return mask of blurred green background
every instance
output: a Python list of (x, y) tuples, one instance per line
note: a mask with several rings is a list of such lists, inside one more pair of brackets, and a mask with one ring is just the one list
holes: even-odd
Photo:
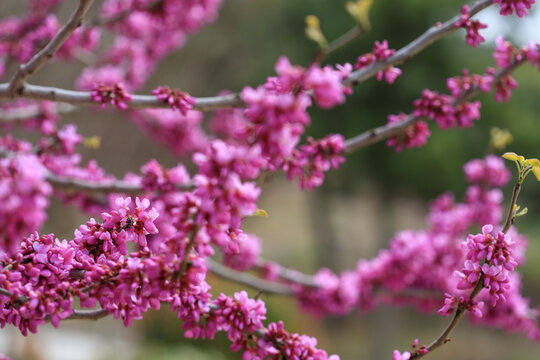
[[(481, 94), (482, 118), (470, 129), (441, 131), (431, 125), (432, 136), (424, 147), (397, 154), (382, 143), (351, 154), (340, 169), (330, 173), (324, 186), (312, 192), (301, 192), (281, 176), (276, 176), (264, 183), (260, 206), (271, 214), (268, 219), (249, 219), (245, 228), (264, 239), (264, 256), (310, 273), (325, 265), (336, 271), (354, 267), (358, 259), (373, 257), (398, 230), (423, 228), (429, 200), (446, 191), (453, 191), (460, 200), (466, 186), (461, 168), (466, 161), (485, 155), (491, 126), (509, 129), (515, 142), (507, 149), (529, 157), (540, 157), (540, 97), (540, 75), (536, 69), (524, 66), (515, 73), (519, 86), (508, 103), (496, 104), (492, 94)], [(331, 0), (260, 1), (246, 0), (225, 0), (219, 19), (190, 38), (184, 48), (168, 57), (148, 82), (145, 92), (164, 84), (181, 88), (196, 96), (210, 96), (224, 89), (239, 91), (245, 85), (257, 86), (274, 73), (273, 66), (280, 55), (287, 55), (293, 64), (307, 65), (316, 48), (304, 35), (305, 15), (316, 14), (328, 39), (335, 39), (355, 24), (344, 9), (345, 1)], [(466, 46), (464, 30), (460, 30), (431, 46), (400, 67), (404, 72), (394, 85), (369, 80), (357, 86), (345, 105), (328, 111), (311, 109), (312, 123), (308, 135), (319, 137), (332, 131), (350, 137), (387, 122), (387, 115), (411, 111), (413, 102), (424, 88), (446, 91), (446, 78), (459, 75), (465, 67), (472, 73), (482, 73), (486, 66), (493, 66), (493, 35), (479, 49)], [(70, 346), (79, 354), (87, 345), (87, 358), (134, 359), (239, 359), (240, 355), (228, 352), (228, 340), (222, 335), (214, 342), (183, 340), (180, 322), (166, 309), (151, 312), (127, 331), (118, 320), (106, 319), (95, 324), (77, 323), (62, 324), (61, 330), (31, 336), (16, 348), (26, 348), (25, 358), (43, 358), (45, 346), (59, 349), (53, 358), (61, 358)], [(446, 324), (448, 318), (423, 314), (404, 308), (380, 308), (368, 314), (351, 314), (343, 318), (317, 319), (299, 312), (293, 299), (263, 295), (271, 320), (283, 319), (289, 330), (316, 336), (321, 347), (343, 359), (389, 359), (393, 349), (409, 349), (411, 341), (418, 337), (421, 343), (429, 343)], [(403, 1), (375, 0), (371, 13), (372, 30), (355, 42), (327, 59), (327, 63), (354, 62), (359, 55), (372, 51), (373, 41), (387, 39), (391, 48), (401, 48), (438, 21), (444, 21), (457, 14), (463, 2), (454, 0), (425, 1), (415, 0)], [(82, 109), (65, 117), (66, 122), (75, 122), (84, 136), (102, 135), (102, 147), (98, 150), (84, 150), (86, 159), (96, 158), (105, 169), (120, 176), (129, 171), (136, 171), (152, 157), (173, 166), (178, 160), (150, 141), (133, 125), (118, 114)], [(452, 341), (431, 357), (438, 359), (540, 359), (540, 345), (529, 341), (521, 334), (511, 335), (490, 329), (469, 326), (465, 320), (452, 335)], [(518, 203), (531, 211), (518, 225), (530, 238), (527, 264), (522, 269), (525, 292), (535, 305), (540, 302), (540, 185), (528, 178)], [(519, 46), (526, 44), (526, 37), (533, 36), (540, 42), (540, 16), (534, 10), (529, 19), (534, 25), (522, 28), (523, 21), (511, 17), (499, 18), (495, 7), (481, 16), (496, 20), (498, 25), (488, 34), (504, 31)], [(50, 219), (44, 230), (69, 238), (77, 225), (88, 216), (54, 202)], [(71, 87), (81, 65), (52, 64), (33, 78), (34, 83)], [(213, 291), (231, 293), (242, 287), (212, 278)], [(19, 335), (11, 333), (5, 336), (12, 345), (22, 341)], [(0, 15), (7, 16), (8, 2), (0, 5)]]

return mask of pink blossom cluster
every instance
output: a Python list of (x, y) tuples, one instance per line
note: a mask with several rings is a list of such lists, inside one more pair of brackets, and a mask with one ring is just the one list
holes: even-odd
[(489, 155), (482, 159), (475, 159), (466, 163), (463, 169), (467, 181), (471, 183), (476, 183), (483, 184), (490, 187), (501, 187), (508, 183), (511, 177), (511, 173), (505, 166), (502, 158), (493, 155)]
[(500, 15), (511, 15), (515, 12), (518, 17), (522, 17), (528, 14), (528, 9), (530, 9), (535, 2), (535, 0), (493, 0), (493, 3), (500, 3)]
[[(258, 300), (250, 299), (246, 291), (242, 291), (234, 294), (234, 297), (229, 297), (224, 294), (220, 294), (213, 304), (219, 308), (212, 312), (211, 316), (207, 321), (207, 327), (209, 327), (227, 332), (227, 336), (232, 343), (231, 348), (232, 351), (238, 351), (241, 349), (248, 349), (252, 346), (250, 339), (243, 334), (247, 333), (252, 333), (263, 328), (263, 321), (266, 320), (266, 308), (262, 300)], [(213, 338), (213, 335), (209, 337)]]
[(253, 214), (257, 209), (256, 202), (261, 190), (252, 182), (244, 182), (247, 180), (256, 178), (264, 164), (257, 147), (250, 148), (238, 146), (231, 146), (219, 140), (214, 140), (204, 153), (196, 153), (193, 157), (193, 161), (199, 168), (199, 172), (193, 179), (196, 186), (194, 193), (200, 201), (198, 217), (203, 219), (207, 224), (208, 235), (220, 246), (237, 246), (230, 242), (230, 237), (226, 236), (226, 230), (239, 228), (243, 217)]
[[(413, 147), (419, 147), (424, 145), (427, 141), (427, 139), (431, 134), (427, 123), (423, 121), (417, 121), (406, 128), (400, 134), (389, 137), (385, 144), (389, 147), (394, 147), (396, 152), (401, 152), (405, 146), (405, 148), (410, 149)], [(398, 124), (409, 117), (404, 112), (397, 115), (388, 115), (388, 124)]]
[(324, 180), (324, 173), (331, 168), (335, 169), (346, 160), (341, 154), (345, 148), (343, 135), (331, 134), (322, 139), (318, 140), (308, 137), (307, 144), (302, 145), (293, 151), (291, 158), (286, 164), (284, 168), (290, 181), (296, 176), (299, 180), (299, 185), (301, 189), (306, 188), (310, 190), (322, 184)]
[(24, 336), (28, 331), (37, 333), (37, 327), (45, 322), (47, 316), (49, 316), (52, 324), (58, 328), (59, 321), (72, 313), (73, 296), (70, 292), (71, 285), (69, 281), (70, 272), (73, 268), (73, 263), (77, 261), (74, 257), (76, 252), (67, 242), (60, 242), (51, 235), (38, 236), (38, 233), (34, 233), (22, 241), (18, 252), (10, 257), (3, 255), (1, 260), (9, 267), (0, 273), (0, 286), (14, 294), (10, 297), (0, 296), (0, 304), (2, 311), (0, 315), (0, 326), (3, 327), (7, 324), (12, 324), (18, 327)]
[(154, 159), (150, 161), (141, 168), (143, 176), (140, 182), (145, 191), (160, 191), (165, 193), (177, 190), (177, 186), (189, 183), (190, 177), (184, 165), (180, 164), (170, 169), (166, 169)]
[(464, 247), (467, 252), (464, 267), (461, 271), (456, 271), (456, 276), (461, 280), (458, 284), (458, 289), (466, 289), (473, 288), (480, 279), (481, 273), (483, 277), (483, 284), (484, 288), (488, 289), (491, 297), (491, 305), (494, 306), (499, 302), (503, 302), (506, 300), (504, 294), (509, 287), (509, 275), (517, 265), (517, 262), (512, 255), (514, 243), (509, 236), (500, 231), (496, 235), (492, 235), (493, 229), (492, 224), (483, 225), (481, 234), (473, 235), (469, 235), (464, 245)]
[[(496, 40), (496, 47), (493, 56), (498, 67), (507, 68), (516, 63), (527, 61), (534, 67), (536, 67), (540, 70), (539, 44), (532, 42), (520, 49), (514, 47), (509, 41), (505, 41), (503, 37), (499, 36)], [(496, 89), (495, 98), (498, 101), (508, 101), (511, 95), (511, 91), (517, 87), (517, 83), (511, 75), (506, 75), (499, 82), (495, 84)], [(488, 74), (492, 74), (496, 71), (489, 67), (486, 72)]]
[(423, 355), (428, 353), (428, 351), (426, 345), (421, 345), (423, 346), (418, 347), (418, 343), (419, 343), (418, 339), (415, 339), (412, 344), (412, 347), (411, 352), (407, 351), (406, 351), (402, 353), (398, 350), (394, 350), (393, 353), (392, 360), (408, 360), (413, 356), (420, 354)]
[(188, 111), (190, 110), (195, 103), (195, 99), (188, 94), (183, 92), (178, 89), (172, 89), (167, 86), (160, 86), (151, 92), (159, 99), (169, 104), (173, 110), (179, 110), (182, 115), (186, 116)]
[(482, 23), (478, 20), (471, 20), (470, 18), (469, 9), (468, 5), (463, 5), (461, 12), (461, 17), (460, 21), (455, 24), (456, 27), (461, 27), (465, 28), (467, 32), (466, 39), (467, 44), (473, 47), (477, 46), (485, 40), (485, 38), (479, 34), (479, 30), (487, 28), (487, 25)]
[[(378, 61), (381, 62), (385, 60), (391, 56), (395, 53), (395, 49), (388, 49), (388, 42), (389, 41), (385, 40), (381, 42), (375, 41), (374, 48), (372, 52), (363, 55), (358, 58), (356, 64), (354, 65), (354, 69), (360, 69), (364, 68), (373, 63)], [(401, 69), (393, 66), (389, 66), (389, 67), (385, 69), (378, 72), (377, 73), (376, 77), (378, 81), (382, 81), (384, 79), (387, 83), (392, 84), (401, 73)]]
[(57, 52), (55, 56), (61, 59), (75, 59), (79, 54), (90, 53), (96, 50), (100, 43), (101, 32), (98, 27), (86, 27), (82, 28), (77, 28), (73, 33)]
[(202, 151), (209, 143), (209, 139), (203, 130), (202, 125), (204, 115), (200, 112), (192, 110), (187, 111), (185, 115), (180, 112), (166, 109), (148, 109), (129, 113), (131, 119), (156, 141), (163, 144), (176, 155), (186, 155), (191, 154), (196, 151)]
[(297, 294), (298, 300), (302, 309), (313, 313), (319, 316), (328, 314), (337, 315), (342, 315), (347, 313), (357, 304), (359, 294), (357, 288), (358, 278), (358, 274), (353, 271), (347, 272), (337, 275), (328, 269), (323, 268), (314, 275), (313, 279), (317, 287), (302, 287)]
[[(477, 90), (483, 92), (489, 92), (493, 88), (495, 92), (495, 99), (499, 102), (509, 100), (512, 90), (517, 87), (517, 83), (511, 75), (502, 76), (496, 83), (493, 78), (498, 69), (487, 67), (485, 74), (469, 74), (468, 70), (463, 70), (463, 75), (449, 78), (446, 85), (450, 95), (426, 89), (422, 93), (422, 97), (412, 102), (415, 108), (411, 115), (416, 118), (427, 117), (435, 121), (442, 130), (457, 126), (461, 128), (473, 126), (473, 121), (479, 119), (481, 103), (477, 101), (470, 102), (462, 100), (470, 91)], [(509, 42), (500, 37), (496, 40), (496, 47), (493, 55), (498, 67), (502, 69), (506, 69), (516, 62), (528, 61), (533, 66), (540, 68), (540, 53), (538, 44), (531, 42), (528, 46), (518, 50)], [(394, 147), (398, 153), (404, 148), (410, 149), (425, 144), (430, 134), (427, 123), (418, 121), (409, 126), (400, 134), (389, 137), (386, 143), (388, 147)], [(390, 115), (388, 124), (397, 124), (409, 118), (406, 114), (402, 113), (398, 115)]]
[[(247, 127), (249, 126), (247, 120), (243, 115), (243, 109), (235, 108), (230, 108), (226, 109), (219, 109), (215, 111), (208, 125), (209, 130), (227, 143), (232, 144), (241, 143)], [(222, 92), (218, 95), (225, 95), (229, 92)]]
[(333, 355), (329, 356), (325, 351), (316, 348), (317, 340), (312, 337), (287, 332), (284, 328), (283, 322), (280, 321), (276, 323), (270, 323), (265, 333), (265, 337), (260, 339), (258, 351), (246, 359), (268, 359), (277, 360), (282, 358), (283, 354), (287, 359), (296, 360), (306, 359), (311, 360), (339, 360), (338, 355)]
[[(327, 359), (326, 353), (316, 348), (316, 340), (306, 336), (286, 332), (281, 324), (270, 323), (267, 330), (262, 322), (266, 319), (266, 310), (262, 300), (250, 299), (244, 291), (235, 294), (231, 298), (223, 294), (211, 301), (210, 287), (205, 280), (207, 269), (202, 256), (194, 252), (176, 253), (171, 247), (155, 254), (146, 245), (148, 236), (158, 231), (154, 223), (158, 216), (155, 208), (150, 209), (149, 200), (137, 198), (133, 205), (130, 198), (116, 198), (116, 210), (101, 213), (103, 224), (92, 219), (78, 228), (72, 241), (58, 241), (52, 234), (40, 237), (36, 234), (26, 237), (15, 255), (2, 254), (0, 260), (5, 265), (0, 275), (0, 287), (14, 295), (0, 295), (1, 306), (0, 323), (2, 327), (9, 323), (18, 326), (25, 335), (28, 330), (33, 332), (48, 319), (56, 326), (75, 311), (73, 304), (75, 296), (79, 298), (82, 307), (94, 307), (98, 302), (101, 308), (119, 318), (128, 326), (150, 308), (160, 308), (162, 302), (171, 303), (171, 308), (183, 322), (186, 337), (213, 337), (217, 331), (224, 331), (232, 342), (231, 349), (235, 351), (243, 351), (243, 358), (274, 359), (283, 352), (289, 354), (290, 358)], [(128, 253), (126, 245), (129, 241), (139, 245), (140, 251)], [(330, 359), (338, 360), (337, 355)]]
[(479, 101), (469, 102), (464, 102), (460, 104), (454, 105), (452, 96), (425, 89), (422, 93), (422, 97), (414, 101), (415, 109), (412, 114), (417, 117), (427, 117), (435, 121), (441, 129), (446, 129), (458, 126), (461, 128), (466, 127), (470, 127), (474, 124), (472, 122), (480, 118), (480, 114), (479, 110), (481, 105)]
[(235, 236), (234, 240), (238, 245), (237, 251), (224, 251), (223, 263), (230, 268), (240, 271), (244, 271), (252, 269), (256, 264), (262, 251), (262, 244), (259, 238), (252, 234), (248, 234), (241, 232), (231, 232), (230, 236)]
[(49, 205), (49, 198), (52, 192), (51, 186), (46, 181), (46, 170), (35, 155), (28, 154), (19, 156), (7, 157), (0, 159), (0, 201), (2, 205), (0, 209), (0, 254), (4, 251), (10, 254), (14, 254), (18, 247), (20, 239), (39, 228), (47, 218), (46, 211)]
[(449, 91), (454, 98), (458, 98), (464, 95), (468, 92), (476, 88), (483, 92), (487, 92), (491, 91), (491, 86), (493, 82), (492, 74), (487, 73), (482, 75), (474, 74), (469, 74), (468, 70), (464, 69), (463, 71), (463, 75), (450, 78), (448, 78), (446, 84)]
[(350, 72), (352, 68), (347, 64), (335, 70), (329, 67), (321, 68), (316, 64), (307, 69), (291, 65), (287, 58), (281, 57), (276, 64), (277, 77), (269, 78), (266, 84), (255, 89), (248, 87), (244, 88), (241, 94), (242, 99), (247, 105), (244, 115), (247, 122), (237, 121), (238, 128), (231, 131), (238, 140), (242, 139), (259, 148), (261, 155), (267, 162), (268, 170), (275, 171), (282, 168), (288, 173), (289, 178), (298, 177), (302, 187), (310, 188), (320, 185), (323, 176), (322, 172), (338, 166), (342, 158), (339, 154), (344, 148), (342, 136), (333, 135), (321, 140), (308, 140), (308, 144), (295, 149), (305, 128), (311, 121), (306, 109), (311, 106), (310, 91), (318, 107), (329, 108), (344, 102), (346, 94), (350, 94), (350, 88), (343, 86), (342, 81)]
[[(302, 308), (319, 316), (327, 314), (344, 314), (354, 309), (367, 310), (379, 304), (412, 305), (421, 310), (428, 311), (439, 309), (442, 314), (450, 315), (459, 305), (475, 315), (473, 320), (477, 323), (484, 323), (511, 331), (523, 332), (533, 339), (539, 339), (540, 329), (534, 318), (535, 310), (528, 307), (529, 301), (520, 294), (520, 280), (510, 269), (523, 262), (526, 239), (513, 228), (505, 235), (492, 235), (490, 226), (484, 227), (485, 233), (469, 236), (466, 245), (460, 246), (462, 240), (473, 226), (484, 226), (486, 218), (496, 223), (501, 222), (503, 206), (500, 189), (491, 187), (504, 186), (509, 179), (508, 173), (500, 168), (501, 164), (488, 157), (483, 160), (474, 160), (465, 167), (468, 179), (472, 169), (479, 165), (491, 169), (491, 181), (474, 176), (471, 180), (483, 185), (472, 184), (468, 189), (477, 196), (467, 196), (464, 203), (455, 203), (451, 194), (444, 194), (433, 202), (428, 219), (428, 229), (416, 231), (409, 230), (398, 233), (391, 241), (388, 248), (381, 250), (377, 256), (369, 260), (360, 260), (355, 270), (336, 274), (327, 269), (319, 271), (314, 277), (317, 286), (300, 285), (287, 276), (287, 282), (295, 292)], [(472, 284), (485, 269), (485, 279), (483, 284), (486, 288), (473, 301), (468, 298)], [(272, 271), (266, 278), (275, 281), (280, 277), (281, 269), (265, 266)], [(455, 277), (454, 272), (472, 276), (463, 290), (462, 277)], [(443, 293), (447, 293), (443, 305), (439, 296)], [(479, 265), (480, 256), (487, 260), (485, 264)]]
[(101, 104), (101, 108), (105, 108), (108, 103), (120, 109), (125, 110), (127, 107), (127, 103), (131, 101), (131, 95), (128, 93), (126, 91), (121, 83), (116, 83), (111, 86), (99, 83), (93, 85), (91, 96), (92, 100), (96, 102)]
[[(6, 60), (11, 59), (23, 63), (29, 60), (35, 52), (41, 48), (44, 44), (51, 40), (56, 33), (59, 27), (58, 20), (54, 14), (40, 13), (30, 13), (21, 18), (15, 17), (10, 17), (0, 21), (0, 55), (1, 53), (0, 62), (3, 65)], [(4, 71), (0, 71), (1, 77)]]
[(479, 318), (483, 316), (482, 309), (484, 306), (484, 302), (479, 302), (475, 300), (470, 299), (470, 297), (462, 296), (457, 297), (448, 293), (445, 293), (445, 299), (443, 307), (438, 310), (438, 313), (445, 316), (449, 316), (452, 314), (460, 307), (470, 312), (475, 316)]

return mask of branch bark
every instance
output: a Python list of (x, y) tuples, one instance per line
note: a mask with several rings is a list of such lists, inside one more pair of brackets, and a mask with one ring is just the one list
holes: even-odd
[(254, 289), (259, 290), (265, 293), (276, 294), (289, 295), (293, 294), (292, 290), (287, 286), (263, 280), (247, 273), (236, 271), (228, 268), (208, 258), (206, 262), (209, 270), (216, 275), (224, 279), (248, 286)]

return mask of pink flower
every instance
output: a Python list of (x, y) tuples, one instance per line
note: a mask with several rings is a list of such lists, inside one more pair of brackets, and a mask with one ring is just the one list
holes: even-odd
[(167, 86), (160, 86), (151, 92), (159, 99), (169, 104), (173, 110), (179, 110), (182, 115), (186, 116), (188, 111), (191, 110), (192, 106), (196, 103), (195, 99), (188, 94), (180, 91), (179, 89), (171, 89)]
[[(375, 41), (374, 48), (373, 52), (360, 56), (354, 66), (355, 69), (361, 69), (367, 66), (376, 61), (384, 61), (395, 53), (395, 49), (388, 49), (388, 42), (389, 41), (385, 40), (382, 42)], [(399, 75), (401, 75), (401, 69), (391, 66), (383, 70), (377, 72), (376, 77), (378, 81), (382, 81), (384, 79), (387, 83), (392, 84)]]
[(131, 95), (124, 90), (123, 86), (119, 83), (116, 83), (112, 86), (101, 84), (96, 84), (94, 85), (91, 93), (91, 97), (93, 101), (100, 103), (102, 108), (105, 108), (106, 104), (108, 103), (117, 107), (122, 110), (127, 109), (127, 102), (131, 101)]
[[(427, 142), (427, 138), (431, 135), (427, 123), (423, 121), (417, 121), (404, 129), (402, 133), (391, 137), (386, 141), (386, 145), (390, 147), (395, 147), (396, 152), (400, 152), (404, 147), (408, 149), (415, 147), (419, 147), (423, 145)], [(388, 115), (388, 124), (396, 124), (406, 119), (407, 116), (404, 112), (397, 115)]]
[(394, 350), (392, 357), (392, 360), (409, 360), (411, 356), (410, 352), (406, 351), (402, 353), (401, 354), (398, 350)]
[(511, 173), (505, 166), (502, 158), (493, 155), (489, 155), (484, 159), (474, 159), (465, 164), (463, 168), (467, 181), (473, 183), (482, 183), (492, 187), (502, 187), (511, 179)]
[(485, 40), (485, 38), (479, 34), (479, 30), (482, 29), (487, 28), (487, 25), (482, 23), (477, 20), (470, 20), (469, 10), (468, 5), (463, 5), (461, 12), (461, 17), (460, 21), (455, 24), (456, 27), (461, 27), (465, 28), (467, 32), (466, 39), (467, 42), (470, 46), (475, 47)]
[(515, 10), (518, 17), (522, 17), (528, 14), (528, 9), (530, 9), (535, 2), (535, 0), (493, 0), (493, 3), (500, 3), (500, 15), (512, 15)]
[(331, 66), (326, 66), (323, 68), (314, 65), (305, 73), (304, 88), (307, 90), (312, 90), (315, 101), (320, 108), (328, 109), (345, 102), (345, 95), (352, 93), (351, 89), (342, 85), (342, 81), (344, 77), (344, 73), (339, 70), (334, 70)]

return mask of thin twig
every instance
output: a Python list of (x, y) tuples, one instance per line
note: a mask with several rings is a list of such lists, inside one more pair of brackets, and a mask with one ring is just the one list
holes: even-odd
[(324, 48), (317, 51), (311, 59), (311, 63), (318, 63), (327, 57), (331, 55), (343, 47), (351, 43), (357, 39), (365, 33), (365, 29), (359, 24), (352, 28), (344, 34), (330, 43)]
[(68, 21), (58, 32), (50, 42), (40, 51), (36, 54), (25, 64), (21, 64), (15, 74), (10, 81), (8, 91), (13, 96), (21, 92), (24, 86), (24, 83), (26, 79), (37, 71), (50, 60), (75, 30), (82, 25), (82, 20), (93, 0), (80, 0), (77, 8)]

